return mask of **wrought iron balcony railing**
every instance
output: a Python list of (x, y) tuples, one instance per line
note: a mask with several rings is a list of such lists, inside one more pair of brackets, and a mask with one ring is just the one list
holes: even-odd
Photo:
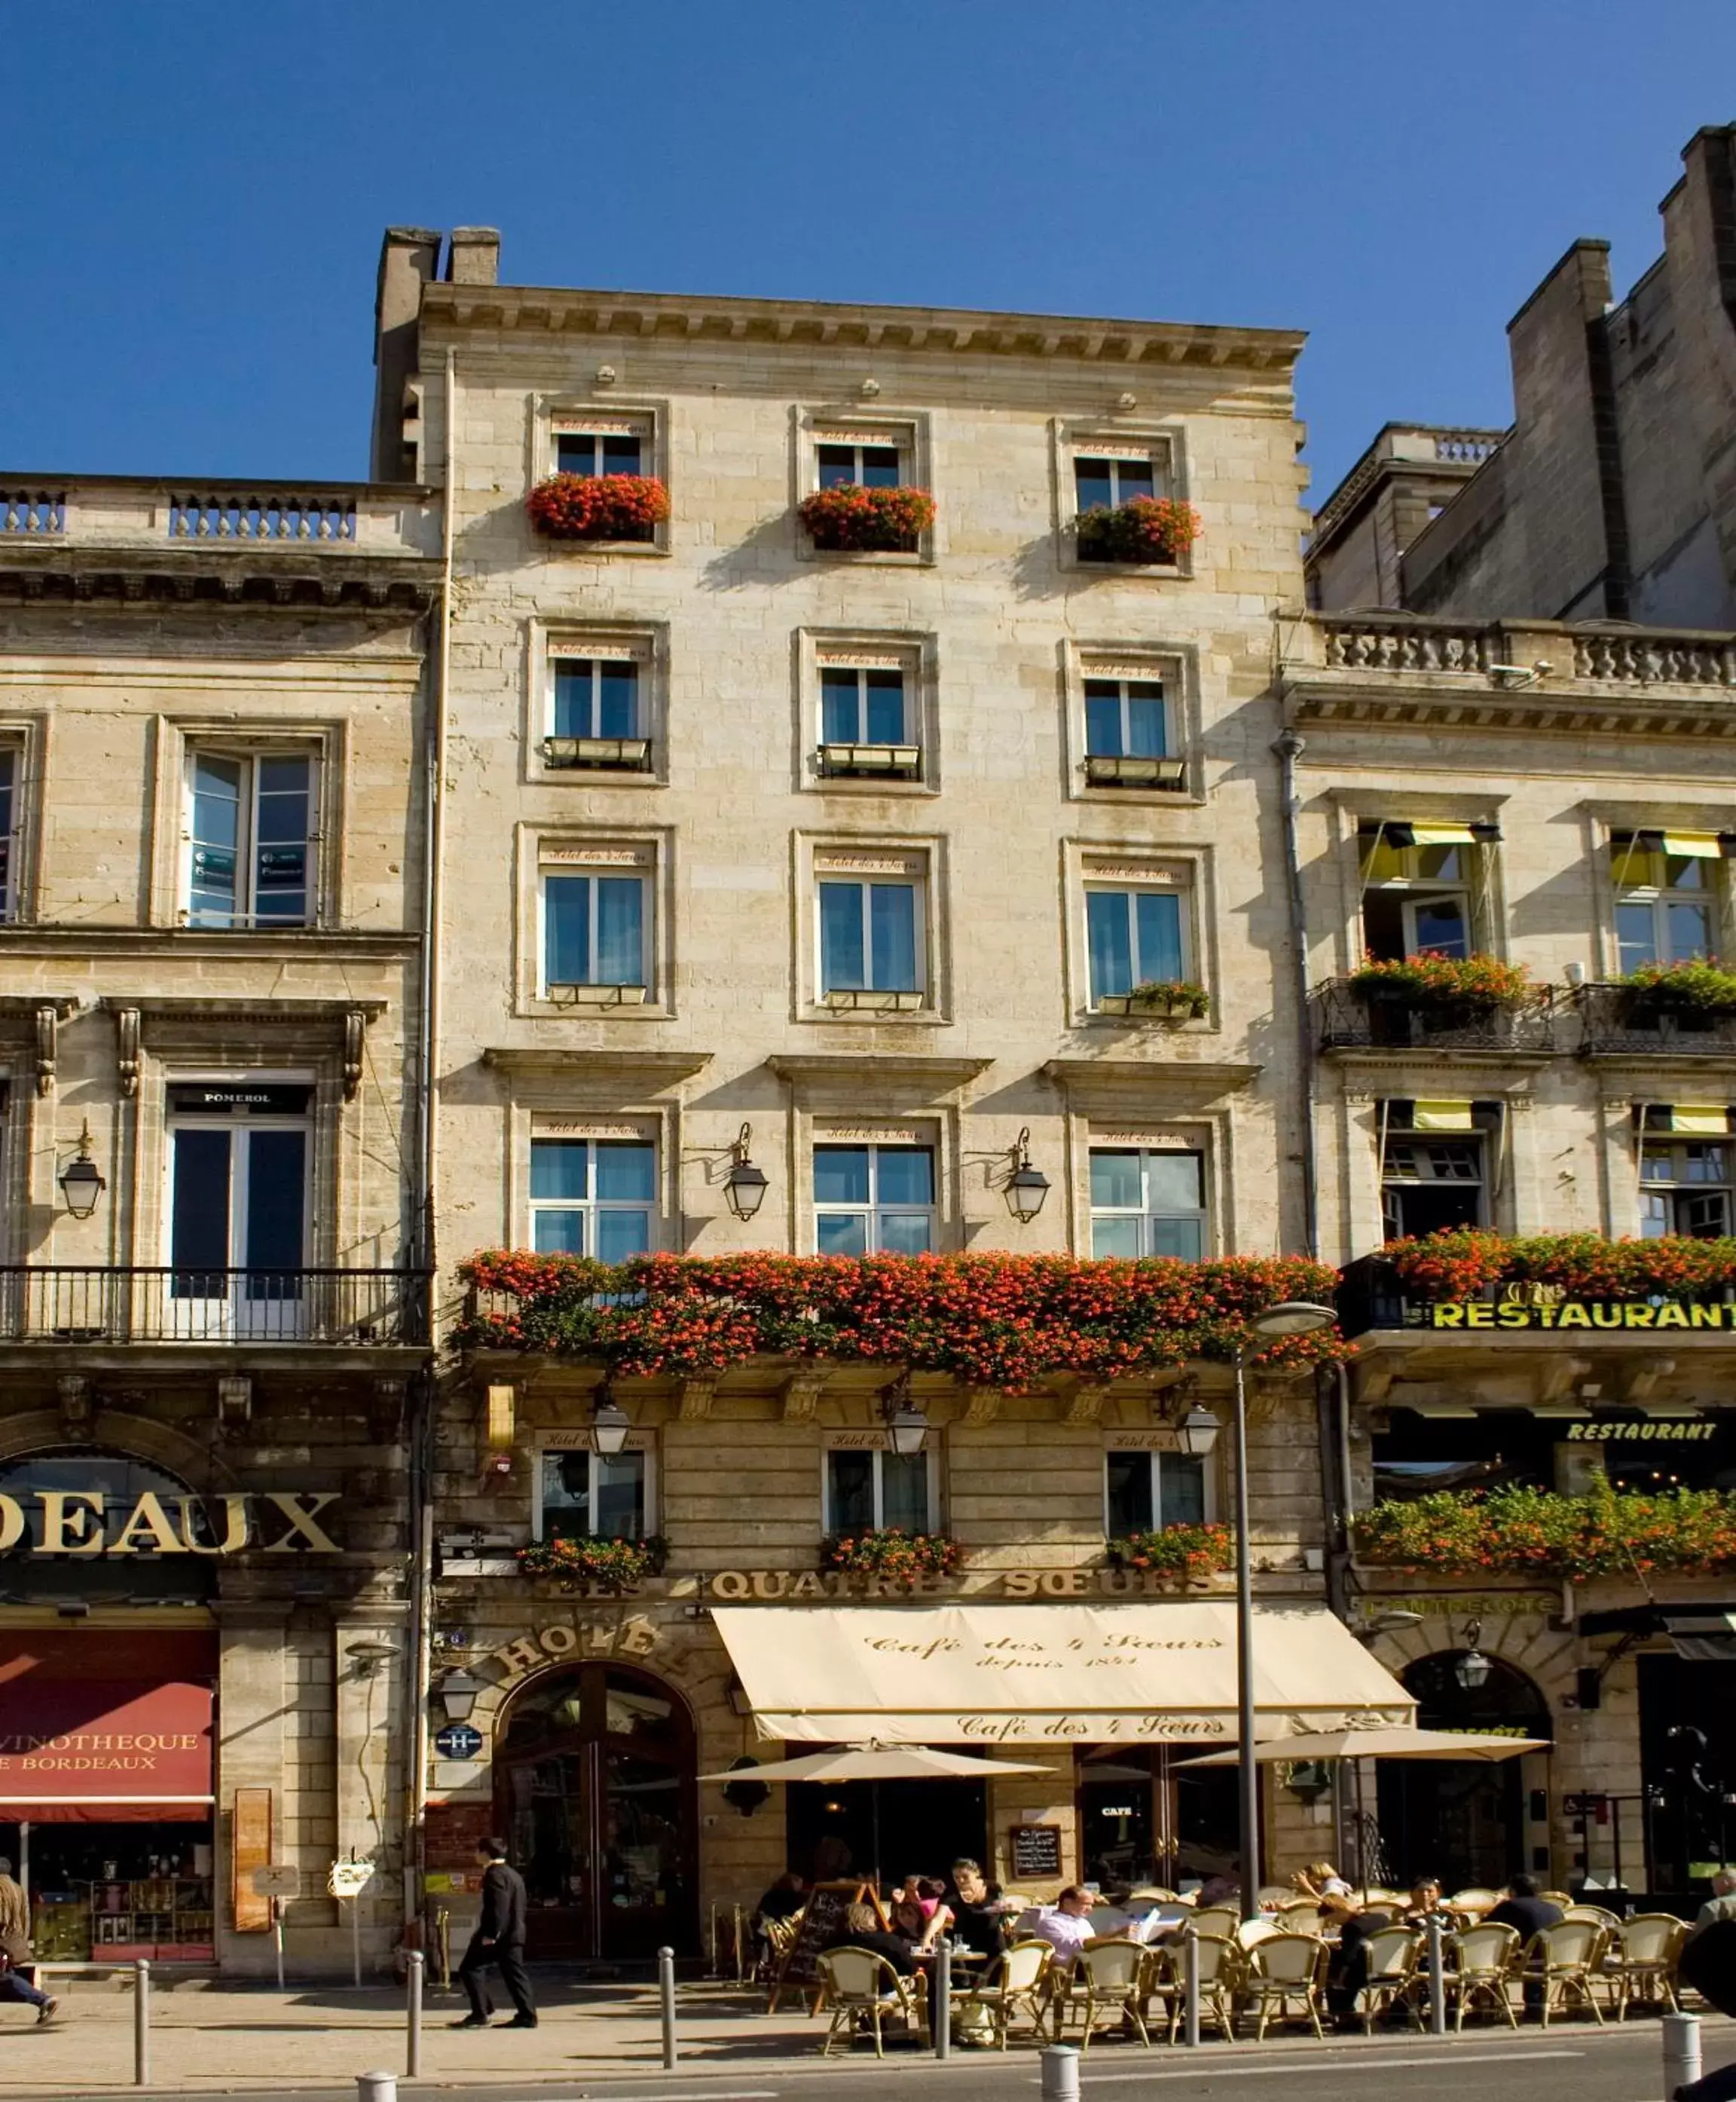
[(1321, 1051), (1359, 1049), (1446, 1050), (1464, 1049), (1549, 1053), (1557, 1049), (1557, 1007), (1553, 989), (1537, 987), (1521, 1004), (1501, 1006), (1421, 1002), (1393, 988), (1367, 989), (1341, 978), (1319, 986), (1313, 996)]
[(1671, 1057), (1736, 1058), (1736, 1013), (1681, 1006), (1625, 986), (1602, 983), (1576, 988), (1574, 999), (1581, 1025), (1581, 1049), (1587, 1056), (1664, 1053)]
[(429, 1335), (430, 1272), (400, 1269), (299, 1269), (129, 1267), (24, 1265), (0, 1266), (0, 1341), (258, 1345), (349, 1348), (405, 1347), (425, 1344)]

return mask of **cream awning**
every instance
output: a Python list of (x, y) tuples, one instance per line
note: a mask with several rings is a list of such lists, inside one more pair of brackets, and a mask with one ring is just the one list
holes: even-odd
[[(1183, 1600), (1101, 1605), (916, 1605), (906, 1608), (716, 1608), (713, 1615), (763, 1736), (807, 1742), (1224, 1741), (1236, 1736), (1236, 1612), (1229, 1600)], [(1255, 1695), (1260, 1737), (1344, 1727), (1357, 1718), (1401, 1726), (1414, 1722), (1415, 1701), (1326, 1608), (1256, 1607)]]

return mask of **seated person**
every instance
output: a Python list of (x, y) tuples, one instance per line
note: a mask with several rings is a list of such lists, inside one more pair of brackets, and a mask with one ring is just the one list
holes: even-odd
[(1718, 1920), (1736, 1918), (1736, 1872), (1728, 1868), (1720, 1868), (1711, 1878), (1712, 1896), (1698, 1909), (1692, 1931), (1697, 1934)]
[(1385, 1910), (1364, 1910), (1352, 1893), (1326, 1896), (1320, 1906), (1322, 1931), (1338, 1930), (1339, 1939), (1328, 1958), (1326, 1982), (1328, 2009), (1345, 2026), (1353, 2026), (1357, 2000), (1368, 1980), (1367, 1940), (1394, 1923)]
[(901, 1892), (889, 1909), (893, 1931), (906, 1938), (919, 1953), (932, 1949), (952, 1924), (952, 1915), (948, 1907), (937, 1904), (933, 1911), (925, 1915), (919, 1898), (905, 1896)]
[(1414, 1882), (1402, 1917), (1406, 1922), (1418, 1925), (1424, 1924), (1429, 1914), (1437, 1913), (1443, 1917), (1443, 1924), (1450, 1924), (1450, 1914), (1443, 1898), (1439, 1878), (1425, 1874)]
[(801, 1910), (807, 1900), (803, 1877), (793, 1870), (786, 1870), (762, 1896), (755, 1909), (755, 1922), (785, 1920)]
[(1053, 1906), (1039, 1907), (1030, 1931), (1034, 1937), (1049, 1941), (1059, 1956), (1071, 1960), (1087, 1940), (1094, 1938), (1089, 1917), (1094, 1903), (1090, 1892), (1074, 1884), (1061, 1890)]
[[(1481, 1924), (1512, 1926), (1519, 1933), (1522, 1947), (1541, 1929), (1558, 1924), (1564, 1916), (1561, 1906), (1540, 1896), (1538, 1878), (1522, 1872), (1511, 1877), (1504, 1898), (1486, 1914)], [(1540, 2011), (1545, 1994), (1542, 1978), (1526, 1978), (1524, 1986), (1524, 2002), (1528, 2011)]]
[(1309, 1865), (1292, 1878), (1291, 1887), (1300, 1896), (1317, 1900), (1350, 1896), (1350, 1887), (1330, 1863), (1322, 1860)]
[(1008, 1907), (999, 1886), (985, 1881), (979, 1865), (974, 1860), (962, 1858), (953, 1864), (950, 1881), (943, 1891), (941, 1902), (951, 1914), (952, 1931), (963, 1938), (967, 1948), (989, 1956), (999, 1955), (1004, 1946), (1004, 1919)]
[(844, 1925), (829, 1946), (836, 1949), (847, 1947), (864, 1949), (885, 1958), (901, 1976), (910, 1976), (915, 1969), (912, 1943), (906, 1935), (882, 1928), (876, 1910), (867, 1904), (854, 1903), (846, 1908)]

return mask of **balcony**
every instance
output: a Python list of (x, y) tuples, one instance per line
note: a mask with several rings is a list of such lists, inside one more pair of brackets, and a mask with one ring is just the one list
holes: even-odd
[(431, 1273), (403, 1269), (201, 1269), (20, 1265), (0, 1266), (0, 1342), (33, 1345), (163, 1345), (281, 1346), (343, 1350), (415, 1348), (428, 1340)]
[(1736, 1058), (1736, 1013), (1680, 1006), (1615, 984), (1593, 984), (1578, 988), (1574, 996), (1581, 1026), (1580, 1052), (1585, 1056), (1662, 1056), (1672, 1058)]
[(1186, 762), (1180, 758), (1136, 756), (1090, 754), (1083, 761), (1086, 779), (1090, 786), (1150, 789), (1154, 788), (1172, 792), (1185, 791), (1186, 785)]
[(861, 743), (821, 744), (817, 756), (820, 773), (828, 778), (884, 778), (909, 780), (918, 779), (921, 770), (921, 748), (916, 744)]
[(551, 769), (648, 773), (652, 768), (651, 741), (647, 738), (568, 737), (550, 735), (542, 739), (543, 763)]
[(1322, 1053), (1363, 1049), (1489, 1053), (1551, 1056), (1557, 1048), (1556, 996), (1552, 987), (1537, 987), (1523, 1004), (1513, 1005), (1423, 1003), (1391, 987), (1360, 987), (1347, 978), (1324, 983), (1313, 992), (1318, 1046)]

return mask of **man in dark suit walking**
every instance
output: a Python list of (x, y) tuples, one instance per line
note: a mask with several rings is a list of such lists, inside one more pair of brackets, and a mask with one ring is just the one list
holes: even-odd
[(471, 2014), (454, 2025), (460, 2029), (488, 2028), (494, 2009), (483, 1973), (489, 1965), (498, 1965), (507, 1991), (517, 2011), (510, 2027), (533, 2029), (538, 2026), (538, 2017), (523, 1958), (526, 1928), (527, 1894), (524, 1878), (507, 1860), (507, 1843), (503, 1838), (490, 1836), (481, 1842), (477, 1851), (486, 1864), (482, 1879), (480, 1916), (458, 1972), (470, 2001)]

